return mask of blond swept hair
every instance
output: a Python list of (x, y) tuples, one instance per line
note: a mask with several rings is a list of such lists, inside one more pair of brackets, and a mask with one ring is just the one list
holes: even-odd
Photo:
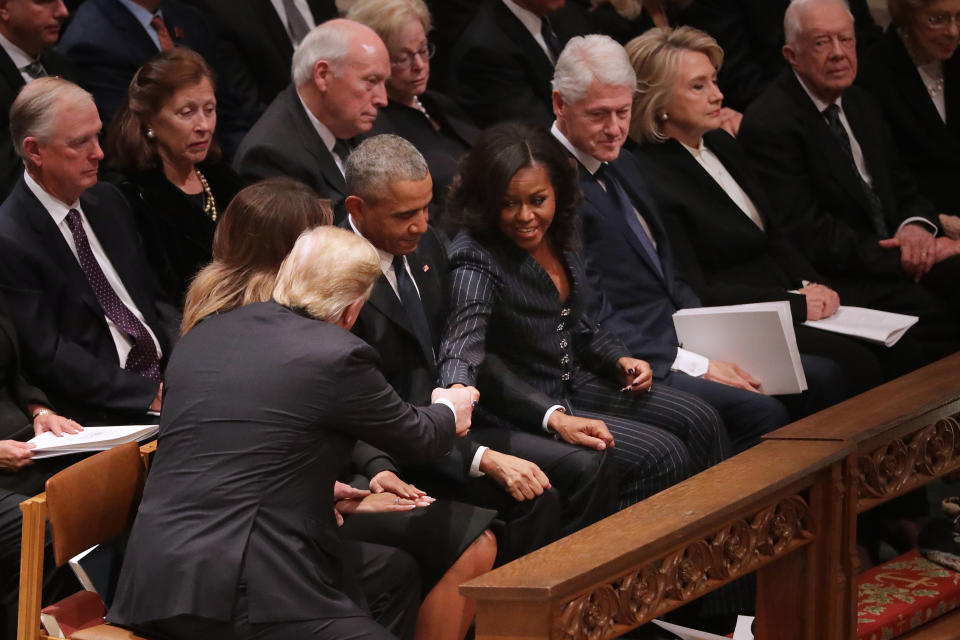
[(680, 60), (687, 51), (703, 53), (718, 71), (723, 62), (723, 51), (715, 39), (703, 31), (686, 26), (676, 28), (666, 27), (654, 28), (631, 40), (625, 47), (637, 77), (637, 88), (633, 103), (630, 136), (635, 142), (661, 142), (667, 139), (661, 129), (661, 123), (678, 75)]
[(396, 39), (403, 28), (413, 19), (421, 23), (425, 34), (430, 32), (432, 26), (430, 12), (423, 0), (359, 0), (350, 7), (345, 17), (350, 20), (364, 24), (374, 30), (384, 43), (391, 54), (397, 53)]
[(293, 248), (280, 267), (273, 293), (274, 300), (282, 305), (303, 310), (314, 319), (335, 322), (348, 306), (359, 299), (368, 297), (374, 283), (381, 273), (379, 254), (370, 242), (357, 234), (333, 226), (324, 226), (305, 231), (297, 240)]

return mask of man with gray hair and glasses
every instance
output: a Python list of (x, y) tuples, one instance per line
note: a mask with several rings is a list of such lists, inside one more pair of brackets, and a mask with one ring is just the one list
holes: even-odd
[[(396, 493), (408, 497), (418, 489), (400, 480), (400, 476), (429, 490), (430, 494), (498, 510), (504, 526), (498, 529), (498, 562), (511, 560), (604, 517), (614, 510), (617, 496), (612, 457), (604, 450), (613, 439), (605, 429), (596, 433), (589, 424), (568, 432), (566, 442), (552, 439), (541, 426), (551, 402), (545, 401), (544, 411), (534, 417), (506, 416), (516, 427), (483, 412), (483, 397), (470, 435), (459, 442), (450, 454), (429, 466), (400, 465), (375, 451), (366, 451), (366, 459), (379, 465), (371, 470)], [(381, 371), (403, 399), (414, 404), (427, 403), (438, 376), (436, 355), (447, 314), (447, 257), (442, 243), (428, 223), (428, 207), (432, 198), (432, 180), (425, 160), (411, 143), (395, 135), (377, 135), (362, 142), (348, 159), (346, 177), (348, 194), (345, 203), (349, 216), (341, 225), (370, 240), (380, 256), (381, 273), (352, 330), (381, 353)], [(504, 373), (490, 355), (479, 380), (485, 393), (505, 396), (493, 404), (499, 406), (531, 405), (530, 396), (542, 395)], [(523, 403), (509, 400), (523, 395)]]
[(332, 202), (336, 221), (344, 218), (342, 203), (347, 194), (344, 178), (345, 163), (355, 136), (370, 130), (380, 108), (387, 104), (385, 82), (391, 73), (387, 49), (373, 30), (356, 22), (337, 19), (322, 23), (308, 34), (294, 52), (292, 66), (292, 85), (278, 95), (244, 138), (234, 159), (234, 168), (246, 179), (251, 181), (276, 176), (289, 176), (308, 185)]
[(771, 215), (818, 271), (826, 276), (845, 303), (919, 316), (919, 322), (909, 332), (924, 347), (917, 363), (900, 363), (899, 375), (919, 364), (950, 354), (958, 348), (957, 314), (960, 309), (960, 256), (960, 243), (941, 235), (936, 209), (919, 193), (916, 183), (901, 162), (880, 108), (869, 94), (853, 84), (858, 70), (853, 18), (843, 0), (793, 0), (784, 17), (785, 44), (782, 53), (790, 65), (746, 111), (739, 136), (772, 200)]

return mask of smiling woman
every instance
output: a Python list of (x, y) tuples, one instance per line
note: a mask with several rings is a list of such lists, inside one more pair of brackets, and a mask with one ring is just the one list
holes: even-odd
[(211, 244), (218, 217), (242, 185), (239, 177), (226, 165), (219, 162), (220, 153), (213, 136), (217, 119), (213, 72), (200, 55), (184, 46), (159, 54), (144, 64), (131, 81), (127, 99), (111, 125), (107, 138), (107, 162), (122, 173), (115, 179), (133, 207), (147, 256), (171, 303), (182, 306), (186, 288), (196, 272), (210, 261)]

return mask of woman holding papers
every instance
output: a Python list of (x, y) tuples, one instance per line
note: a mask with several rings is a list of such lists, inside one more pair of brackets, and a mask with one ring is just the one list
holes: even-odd
[[(27, 383), (20, 373), (18, 341), (13, 324), (9, 318), (5, 302), (0, 295), (0, 637), (15, 637), (17, 614), (16, 610), (19, 575), (21, 524), (20, 502), (42, 491), (47, 478), (79, 459), (77, 455), (45, 460), (35, 464), (32, 460), (32, 446), (25, 442), (32, 437), (48, 431), (57, 434), (78, 432), (81, 427), (77, 423), (53, 412), (43, 392)], [(44, 603), (66, 594), (76, 585), (68, 569), (66, 572), (53, 572), (44, 592)]]
[[(508, 418), (519, 414), (541, 416), (544, 431), (561, 435), (574, 423), (591, 422), (596, 436), (615, 443), (613, 451), (621, 473), (619, 501), (623, 508), (723, 459), (729, 452), (728, 435), (716, 411), (697, 397), (653, 383), (649, 364), (631, 356), (619, 338), (599, 328), (594, 313), (595, 296), (586, 278), (584, 261), (577, 249), (577, 176), (562, 146), (545, 130), (518, 123), (505, 123), (486, 130), (465, 158), (451, 194), (450, 211), (459, 211), (465, 228), (450, 246), (451, 313), (439, 353), (441, 383), (446, 386), (476, 384), (481, 363), (488, 354), (498, 356), (508, 377), (479, 381), (484, 408)], [(526, 406), (498, 402), (498, 390), (507, 385), (528, 390)]]
[[(649, 179), (648, 184), (660, 210), (673, 249), (677, 271), (708, 306), (789, 300), (800, 352), (832, 358), (843, 370), (851, 396), (866, 390), (888, 378), (895, 377), (922, 364), (910, 342), (890, 350), (874, 349), (860, 342), (800, 325), (803, 321), (823, 319), (834, 314), (840, 303), (838, 294), (823, 283), (824, 279), (778, 230), (766, 212), (769, 207), (766, 196), (735, 139), (719, 128), (723, 95), (717, 85), (717, 73), (724, 54), (711, 35), (689, 27), (653, 29), (625, 45), (637, 75), (639, 89), (634, 98), (630, 137), (637, 146), (634, 151)], [(878, 360), (878, 355), (883, 355), (884, 368)]]

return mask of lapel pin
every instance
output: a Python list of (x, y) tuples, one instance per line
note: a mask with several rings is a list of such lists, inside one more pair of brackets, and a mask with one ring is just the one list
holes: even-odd
[(175, 38), (179, 40), (184, 39), (185, 35), (183, 31), (179, 26), (175, 26), (174, 29), (174, 34)]
[(429, 265), (425, 264), (423, 266), (423, 272), (425, 272), (429, 271), (430, 268)]

